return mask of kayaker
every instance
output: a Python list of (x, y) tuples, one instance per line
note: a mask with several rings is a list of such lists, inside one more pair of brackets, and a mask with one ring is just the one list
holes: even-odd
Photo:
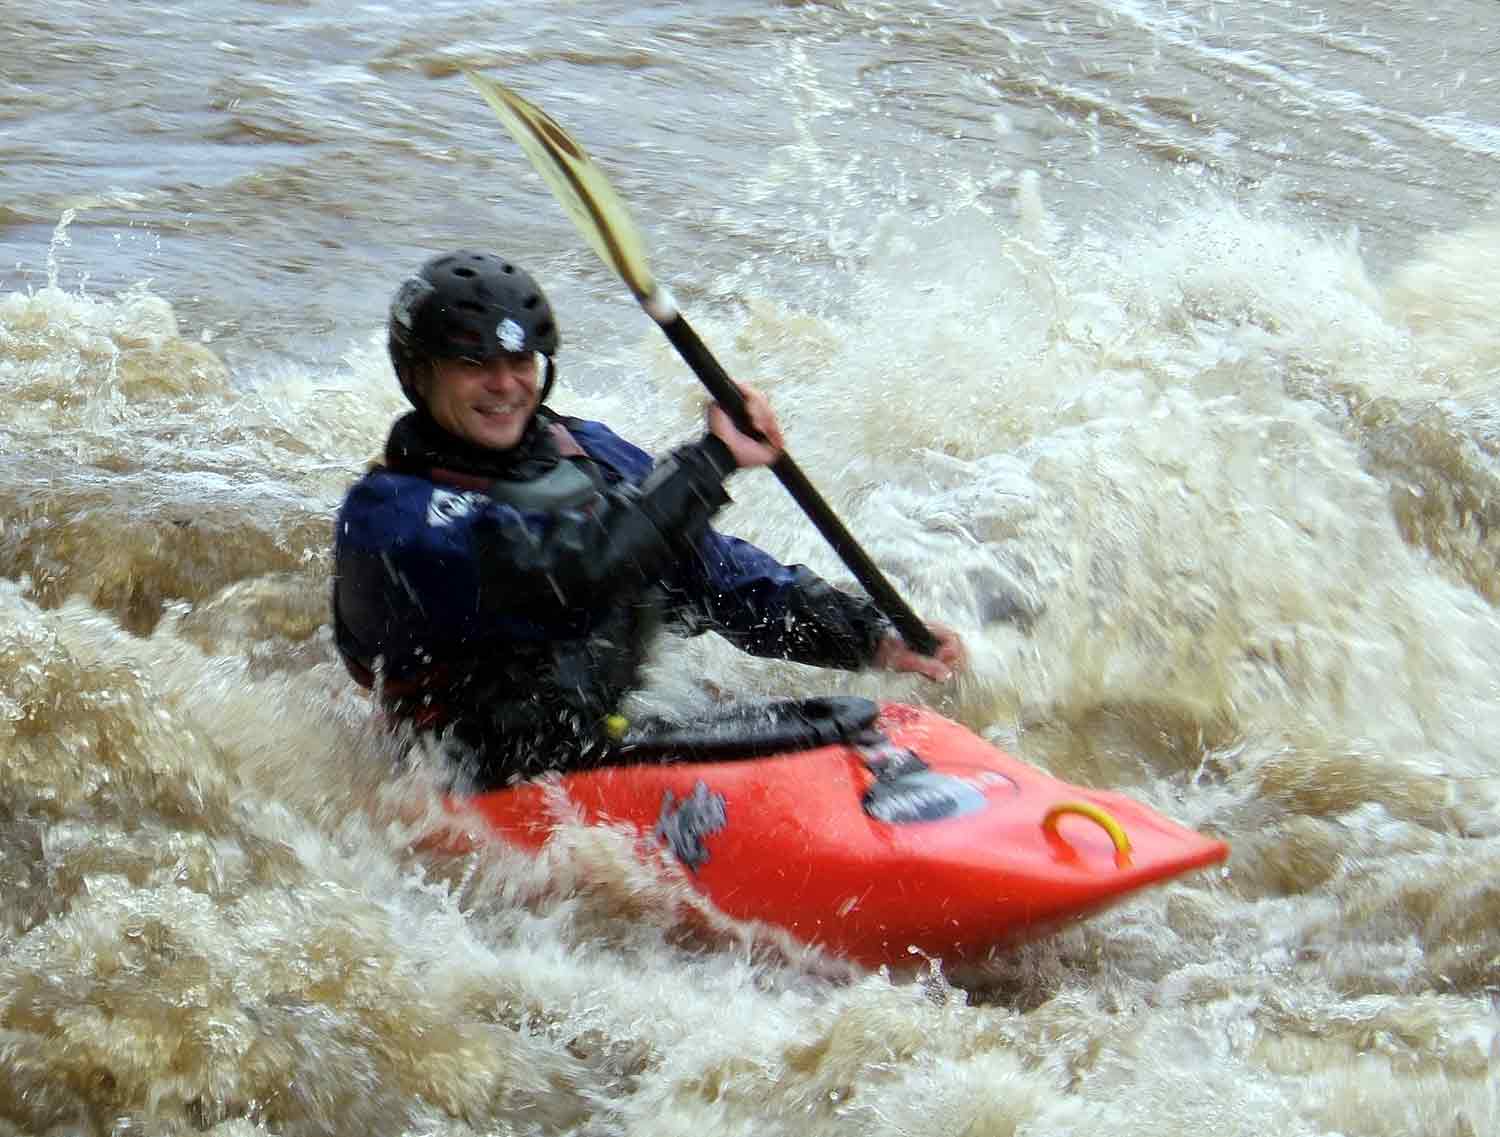
[(610, 759), (611, 717), (637, 680), (639, 666), (662, 619), (686, 635), (712, 630), (750, 654), (848, 670), (871, 666), (943, 681), (966, 664), (963, 643), (952, 629), (931, 625), (940, 647), (932, 658), (911, 651), (869, 601), (834, 588), (803, 566), (783, 566), (759, 548), (709, 528), (709, 520), (729, 499), (723, 484), (734, 471), (769, 465), (781, 451), (782, 431), (764, 395), (743, 387), (749, 414), (764, 442), (741, 432), (718, 406), (708, 410), (708, 433), (657, 461), (600, 423), (559, 415), (544, 404), (555, 380), (559, 330), (547, 298), (530, 274), (497, 255), (465, 250), (434, 257), (400, 285), (390, 308), (387, 343), (396, 374), (414, 409), (393, 423), (383, 459), (349, 489), (336, 521), (333, 613), (338, 648), (355, 681), (376, 690), (388, 715), (436, 738), (477, 784), (490, 785), (549, 769), (589, 765)]

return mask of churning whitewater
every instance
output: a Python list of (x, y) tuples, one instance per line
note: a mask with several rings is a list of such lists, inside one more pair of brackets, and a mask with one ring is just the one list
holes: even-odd
[[(1498, 17), (1482, 0), (1301, 6), (1140, 1), (621, 4), (202, 4), (191, 19), (158, 6), (19, 0), (0, 48), (0, 1121), (0, 1133), (748, 1135), (1470, 1137), (1500, 1132), (1500, 363), (1500, 224), (1492, 200), (1500, 99), (1487, 54)], [(1064, 780), (1121, 791), (1232, 846), (1230, 860), (973, 968), (914, 956), (907, 971), (868, 973), (721, 914), (619, 832), (568, 818), (540, 858), (495, 843), (458, 857), (421, 848), (445, 822), (433, 769), (406, 768), (333, 650), (328, 608), (332, 514), (406, 405), (384, 352), (389, 294), (429, 252), (466, 244), (501, 250), (537, 273), (563, 321), (556, 409), (605, 421), (655, 451), (701, 430), (702, 389), (566, 220), (460, 69), (492, 73), (567, 123), (605, 169), (647, 233), (655, 270), (732, 373), (767, 389), (787, 427), (788, 448), (916, 610), (958, 627), (972, 650), (972, 672), (952, 687), (752, 660), (711, 636), (662, 642), (635, 710), (684, 714), (727, 692), (758, 696), (853, 694), (927, 705)], [(719, 527), (847, 585), (848, 574), (772, 478), (740, 474)]]

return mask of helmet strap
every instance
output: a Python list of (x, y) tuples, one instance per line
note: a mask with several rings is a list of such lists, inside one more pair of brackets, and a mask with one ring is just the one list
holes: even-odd
[(433, 361), (428, 357), (416, 353), (406, 356), (404, 366), (398, 369), (398, 378), (401, 382), (403, 392), (415, 408), (426, 412), (426, 397), (424, 388), (431, 382), (435, 372)]
[(556, 372), (556, 368), (553, 358), (549, 355), (544, 356), (546, 363), (543, 383), (538, 401), (538, 406), (545, 404), (554, 383)]

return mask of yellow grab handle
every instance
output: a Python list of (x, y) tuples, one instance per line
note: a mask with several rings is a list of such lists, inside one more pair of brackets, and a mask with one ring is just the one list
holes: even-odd
[(1055, 804), (1049, 808), (1042, 821), (1042, 828), (1049, 833), (1056, 834), (1059, 819), (1065, 814), (1074, 814), (1088, 818), (1096, 823), (1108, 833), (1116, 849), (1118, 861), (1128, 861), (1131, 850), (1131, 843), (1122, 826), (1103, 808), (1092, 803), (1080, 801), (1068, 801)]

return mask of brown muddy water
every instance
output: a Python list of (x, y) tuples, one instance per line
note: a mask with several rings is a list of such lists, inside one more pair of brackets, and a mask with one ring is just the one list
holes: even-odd
[[(193, 5), (6, 0), (0, 58), (0, 1134), (787, 1134), (1474, 1137), (1500, 1132), (1500, 546), (1500, 224), (1492, 198), (1500, 132), (1493, 4), (929, 1), (352, 5), (313, 0)], [(331, 650), (326, 608), (332, 511), (404, 405), (382, 353), (384, 306), (395, 283), (430, 251), (464, 243), (502, 249), (539, 273), (565, 320), (558, 409), (601, 418), (650, 447), (690, 436), (702, 415), (699, 388), (589, 251), (457, 70), (483, 68), (537, 100), (584, 139), (638, 213), (659, 271), (729, 367), (772, 391), (795, 455), (917, 608), (964, 631), (973, 673), (952, 689), (752, 661), (710, 637), (662, 645), (643, 704), (684, 708), (711, 686), (756, 695), (841, 691), (927, 703), (1067, 780), (1119, 788), (1234, 845), (1230, 861), (966, 973), (862, 974), (706, 912), (612, 833), (573, 826), (537, 861), (501, 846), (442, 862), (411, 849), (436, 820), (429, 781), (388, 775), (391, 750)], [(842, 581), (844, 572), (772, 480), (742, 475), (721, 526)]]

